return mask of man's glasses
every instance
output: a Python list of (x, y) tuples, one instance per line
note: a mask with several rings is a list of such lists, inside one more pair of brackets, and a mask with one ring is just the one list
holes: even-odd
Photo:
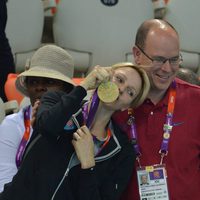
[(179, 65), (183, 60), (182, 57), (182, 55), (180, 54), (177, 56), (169, 58), (161, 57), (163, 56), (158, 56), (153, 58), (148, 55), (138, 46), (136, 47), (150, 60), (151, 60), (154, 65), (158, 65), (161, 66), (168, 61), (169, 61), (169, 64), (173, 66)]

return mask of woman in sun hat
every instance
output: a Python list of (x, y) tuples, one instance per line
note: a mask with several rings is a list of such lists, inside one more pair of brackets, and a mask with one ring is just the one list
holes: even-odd
[(66, 50), (54, 45), (45, 45), (37, 50), (30, 60), (28, 60), (26, 64), (26, 70), (17, 76), (16, 85), (17, 89), (24, 95), (30, 98), (31, 105), (26, 107), (22, 109), (17, 113), (13, 114), (7, 116), (0, 125), (0, 191), (2, 191), (5, 183), (10, 182), (17, 171), (20, 165), (24, 150), (27, 145), (30, 138), (32, 134), (31, 119), (32, 107), (33, 105), (37, 106), (39, 103), (38, 101), (45, 92), (50, 91), (54, 91), (61, 90), (67, 93), (73, 89), (74, 85), (71, 79), (73, 76), (74, 69), (74, 65), (73, 60)]
[(74, 72), (74, 65), (72, 57), (68, 53), (67, 51), (55, 45), (46, 45), (37, 50), (31, 59), (28, 59), (25, 66), (25, 71), (20, 74), (19, 75), (16, 81), (16, 86), (19, 91), (24, 95), (26, 96), (30, 96), (29, 91), (27, 91), (27, 80), (34, 77), (41, 78), (56, 79), (54, 80), (60, 81), (70, 87), (74, 85), (72, 79)]
[[(102, 199), (113, 200), (119, 199), (127, 184), (131, 175), (135, 159), (135, 155), (133, 147), (131, 143), (118, 124), (114, 123), (111, 117), (116, 110), (125, 110), (130, 107), (140, 105), (145, 98), (149, 89), (149, 82), (146, 73), (141, 69), (131, 63), (121, 63), (107, 68), (103, 67), (97, 67), (76, 87), (68, 94), (61, 92), (48, 92), (42, 97), (40, 106), (37, 113), (35, 131), (43, 135), (37, 140), (32, 148), (27, 149), (28, 153), (26, 154), (20, 169), (14, 178), (10, 186), (6, 187), (0, 199), (15, 200), (19, 199), (38, 200), (48, 199), (55, 200), (98, 200)], [(81, 103), (86, 94), (87, 89), (98, 88), (94, 93), (91, 100), (83, 105)]]

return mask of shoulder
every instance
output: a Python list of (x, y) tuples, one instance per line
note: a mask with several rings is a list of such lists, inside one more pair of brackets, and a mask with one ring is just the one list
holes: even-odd
[(23, 114), (24, 116), (24, 109), (21, 109), (19, 112), (12, 114), (6, 116), (2, 122), (0, 126), (1, 127), (8, 126), (14, 124), (19, 125), (19, 124), (24, 122), (23, 118), (24, 120)]
[(186, 99), (184, 100), (190, 99), (191, 101), (198, 102), (200, 101), (200, 86), (194, 85), (181, 80), (177, 78), (176, 80), (177, 88), (177, 99)]
[[(182, 91), (185, 89), (189, 89), (191, 92), (195, 92), (200, 94), (200, 86), (199, 86), (192, 84), (189, 83), (182, 80), (178, 78), (174, 79), (176, 80), (177, 88), (178, 92), (179, 90)], [(186, 90), (185, 92), (187, 92)]]
[(6, 134), (6, 137), (9, 137), (9, 135), (14, 138), (19, 137), (21, 138), (23, 134), (25, 129), (24, 124), (24, 108), (19, 111), (19, 112), (12, 114), (9, 115), (5, 117), (5, 118), (0, 125), (0, 132), (1, 137), (4, 137)]
[(8, 143), (9, 142), (13, 144), (19, 142), (21, 139), (23, 135), (25, 128), (24, 126), (23, 109), (17, 113), (9, 115), (4, 119), (0, 125), (0, 142), (4, 142)]

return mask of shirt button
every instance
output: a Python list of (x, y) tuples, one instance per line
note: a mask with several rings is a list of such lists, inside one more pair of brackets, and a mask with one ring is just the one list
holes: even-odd
[(150, 113), (150, 115), (153, 115), (154, 114), (152, 110)]

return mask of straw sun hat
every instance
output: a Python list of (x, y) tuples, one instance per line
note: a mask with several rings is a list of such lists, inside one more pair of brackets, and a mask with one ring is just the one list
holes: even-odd
[(74, 69), (74, 63), (72, 58), (71, 55), (69, 55), (67, 51), (55, 45), (45, 45), (37, 50), (29, 61), (28, 59), (25, 68), (26, 66), (26, 71), (25, 71), (18, 75), (18, 76), (15, 83), (17, 88), (23, 95), (28, 96), (26, 85), (25, 81), (26, 77), (39, 77), (50, 78), (60, 80), (66, 82), (66, 83), (74, 85), (73, 81), (70, 79), (73, 77)]

